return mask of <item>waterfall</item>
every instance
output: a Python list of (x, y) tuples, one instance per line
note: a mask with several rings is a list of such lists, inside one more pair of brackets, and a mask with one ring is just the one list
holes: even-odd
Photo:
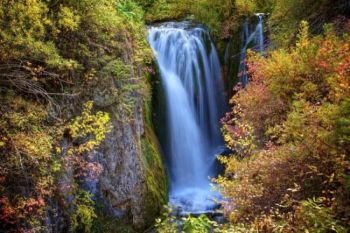
[(220, 131), (219, 120), (223, 113), (225, 104), (223, 84), (220, 65), (216, 49), (207, 30), (201, 26), (194, 26), (187, 22), (180, 23), (165, 23), (149, 28), (148, 40), (155, 53), (159, 68), (162, 88), (166, 99), (166, 118), (165, 123), (166, 139), (162, 143), (168, 162), (168, 170), (170, 181), (170, 203), (181, 208), (183, 212), (199, 213), (208, 211), (215, 206), (211, 198), (219, 195), (210, 191), (210, 183), (209, 176), (214, 177), (216, 173), (214, 166), (219, 147), (223, 144)]
[(248, 79), (246, 63), (247, 50), (250, 46), (253, 50), (260, 52), (261, 54), (263, 53), (265, 48), (264, 33), (263, 25), (264, 23), (264, 14), (262, 13), (257, 13), (256, 15), (258, 16), (259, 20), (254, 30), (252, 30), (252, 25), (247, 21), (244, 23), (242, 32), (241, 33), (242, 48), (240, 54), (240, 61), (238, 73), (239, 81), (243, 84), (241, 85), (246, 86), (248, 82)]

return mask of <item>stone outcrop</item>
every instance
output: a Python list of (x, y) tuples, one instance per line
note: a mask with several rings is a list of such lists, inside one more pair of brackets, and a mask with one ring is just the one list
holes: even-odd
[[(98, 194), (105, 204), (107, 209), (112, 216), (117, 217), (132, 217), (133, 225), (137, 228), (143, 228), (152, 224), (167, 199), (167, 182), (166, 173), (162, 162), (156, 137), (154, 136), (153, 129), (145, 123), (144, 119), (146, 114), (152, 114), (144, 112), (144, 107), (146, 103), (145, 98), (138, 90), (128, 93), (129, 97), (134, 100), (129, 105), (133, 108), (126, 109), (114, 95), (104, 95), (104, 93), (113, 93), (118, 85), (117, 77), (106, 77), (106, 83), (99, 84), (100, 88), (96, 88), (94, 95), (94, 102), (102, 109), (110, 114), (111, 120), (113, 127), (110, 133), (107, 134), (104, 142), (100, 147), (97, 154), (99, 162), (103, 167), (103, 172), (100, 177), (98, 183)], [(122, 60), (126, 66), (132, 67), (133, 63), (133, 52), (132, 47), (129, 41), (125, 38)], [(142, 74), (138, 68), (133, 68), (128, 72), (129, 80), (135, 80), (141, 82)]]

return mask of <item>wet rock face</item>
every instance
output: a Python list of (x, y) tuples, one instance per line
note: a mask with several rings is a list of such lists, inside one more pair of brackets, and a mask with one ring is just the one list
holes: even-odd
[[(132, 111), (128, 111), (121, 105), (119, 101), (110, 101), (110, 98), (105, 98), (109, 101), (104, 101), (103, 98), (99, 98), (101, 103), (97, 103), (103, 110), (109, 112), (113, 127), (110, 133), (107, 134), (105, 140), (98, 150), (98, 161), (103, 167), (103, 171), (99, 178), (97, 196), (102, 199), (107, 211), (112, 216), (118, 218), (124, 217), (128, 218), (132, 218), (133, 225), (137, 228), (144, 228), (152, 224), (160, 209), (166, 201), (166, 180), (166, 175), (163, 165), (158, 163), (156, 170), (152, 167), (147, 167), (145, 163), (145, 153), (142, 146), (142, 141), (148, 138), (145, 131), (144, 114), (143, 109), (144, 101), (142, 96), (136, 91), (130, 93), (134, 99)], [(126, 39), (123, 58), (122, 59), (125, 64), (133, 64), (133, 54), (131, 45)], [(133, 70), (130, 74), (130, 81), (143, 77)], [(154, 161), (161, 161), (160, 154), (151, 152), (150, 155)], [(116, 88), (110, 82), (109, 88)], [(149, 177), (156, 178), (151, 181)], [(158, 192), (162, 194), (160, 199)], [(106, 84), (101, 84), (102, 88)]]
[(142, 112), (140, 108), (134, 112), (135, 121), (131, 122), (126, 114), (121, 114), (122, 109), (110, 110), (115, 114), (121, 115), (119, 120), (112, 116), (113, 130), (108, 134), (104, 143), (101, 147), (101, 155), (100, 162), (103, 166), (104, 170), (100, 178), (100, 190), (103, 197), (112, 208), (118, 210), (123, 214), (131, 214), (133, 218), (133, 223), (136, 225), (144, 224), (142, 217), (144, 211), (148, 211), (142, 209), (142, 205), (146, 189), (146, 177), (142, 162), (142, 153), (140, 141), (143, 133), (143, 127)]
[[(98, 187), (98, 195), (104, 202), (107, 210), (115, 218), (130, 217), (135, 228), (144, 228), (153, 223), (163, 205), (166, 203), (167, 192), (166, 179), (166, 174), (163, 165), (158, 162), (155, 167), (146, 167), (145, 160), (145, 152), (142, 147), (142, 140), (146, 140), (147, 137), (144, 128), (143, 114), (141, 106), (141, 102), (136, 104), (132, 119), (120, 108), (113, 109), (113, 105), (110, 109), (113, 128), (111, 132), (107, 135), (105, 140), (99, 151), (99, 161), (103, 168), (103, 172), (99, 178)], [(161, 161), (160, 153), (148, 153), (152, 160)]]

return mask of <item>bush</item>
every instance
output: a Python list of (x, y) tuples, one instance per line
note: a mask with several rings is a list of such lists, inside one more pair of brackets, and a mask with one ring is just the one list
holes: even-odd
[(71, 218), (73, 231), (75, 232), (79, 232), (90, 233), (92, 228), (93, 220), (98, 216), (95, 214), (94, 205), (94, 201), (91, 199), (93, 195), (86, 191), (81, 190), (78, 194), (76, 194), (74, 202), (76, 208), (74, 213)]
[(187, 233), (200, 233), (219, 232), (219, 226), (216, 222), (211, 220), (205, 215), (201, 215), (197, 217), (194, 217), (190, 215), (186, 217), (178, 218), (174, 215), (172, 207), (166, 206), (162, 218), (156, 219), (156, 223), (155, 226), (158, 233), (176, 233), (180, 232)]
[[(229, 147), (233, 150), (234, 154), (230, 157), (221, 158), (226, 168), (225, 175), (216, 180), (223, 194), (228, 199), (224, 204), (225, 212), (232, 224), (249, 232), (261, 231), (266, 232), (345, 232), (346, 220), (350, 215), (347, 198), (349, 191), (347, 187), (349, 176), (348, 172), (349, 162), (348, 150), (349, 132), (344, 127), (349, 127), (347, 106), (350, 97), (348, 77), (349, 63), (344, 64), (349, 58), (349, 34), (337, 35), (330, 25), (325, 26), (325, 34), (321, 36), (309, 37), (308, 24), (304, 22), (301, 27), (296, 45), (290, 49), (270, 52), (266, 58), (251, 53), (249, 60), (249, 69), (251, 80), (246, 89), (241, 90), (232, 98), (233, 110), (223, 120), (223, 132)], [(247, 139), (247, 135), (256, 139), (255, 143), (251, 140), (246, 141), (245, 147), (239, 144), (240, 140)], [(250, 125), (250, 131), (244, 130), (241, 124)], [(241, 152), (243, 148), (250, 148), (255, 148)]]

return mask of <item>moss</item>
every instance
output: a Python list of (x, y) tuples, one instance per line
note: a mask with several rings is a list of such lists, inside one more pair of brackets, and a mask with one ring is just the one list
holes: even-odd
[(154, 129), (153, 118), (153, 109), (154, 91), (152, 90), (153, 86), (153, 76), (149, 75), (144, 78), (146, 79), (144, 83), (144, 84), (146, 88), (147, 95), (144, 96), (144, 108), (143, 106), (144, 112), (144, 116), (145, 124), (151, 128), (152, 129)]
[(163, 21), (174, 20), (180, 20), (184, 18), (190, 13), (188, 9), (184, 9), (184, 7), (181, 7), (181, 9), (177, 9), (179, 8), (179, 3), (178, 1), (170, 0), (160, 0), (155, 2), (154, 2), (151, 7), (147, 10), (145, 15), (145, 19), (147, 23), (158, 22)]
[(146, 221), (153, 221), (160, 211), (163, 206), (167, 202), (168, 190), (168, 185), (166, 173), (161, 156), (159, 149), (158, 141), (152, 129), (147, 126), (146, 125), (145, 134), (141, 141), (142, 150), (143, 158), (143, 162), (146, 172), (146, 178), (148, 193), (146, 197), (145, 203), (146, 207), (149, 211), (145, 217)]
[(146, 128), (146, 137), (142, 139), (142, 145), (144, 158), (147, 158), (146, 163), (146, 169), (148, 166), (147, 172), (149, 176), (148, 179), (148, 184), (152, 184), (153, 187), (158, 186), (159, 190), (157, 192), (159, 195), (159, 200), (167, 201), (167, 194), (168, 186), (166, 173), (159, 149), (158, 141), (156, 137), (151, 129)]
[(124, 80), (129, 78), (130, 76), (131, 78), (132, 70), (132, 66), (124, 63), (122, 60), (118, 59), (117, 59), (110, 62), (102, 69), (102, 73), (106, 75), (112, 75), (117, 80)]
[[(167, 192), (168, 188), (167, 177), (164, 165), (160, 151), (160, 145), (157, 137), (154, 132), (153, 115), (153, 95), (147, 95), (144, 99), (144, 110), (145, 132), (144, 136), (142, 139), (141, 144), (142, 148), (143, 160), (146, 170), (147, 178), (147, 183), (149, 190), (157, 196), (156, 200), (160, 200), (165, 203), (167, 200)], [(151, 77), (148, 77), (147, 81), (145, 84), (148, 90), (151, 90), (152, 85), (151, 81)]]
[(106, 212), (105, 207), (105, 205), (99, 200), (98, 199), (95, 203), (95, 213), (96, 211), (97, 218), (95, 218), (91, 229), (93, 233), (137, 233), (133, 227), (130, 216), (124, 216), (126, 217), (120, 219), (116, 219)]

